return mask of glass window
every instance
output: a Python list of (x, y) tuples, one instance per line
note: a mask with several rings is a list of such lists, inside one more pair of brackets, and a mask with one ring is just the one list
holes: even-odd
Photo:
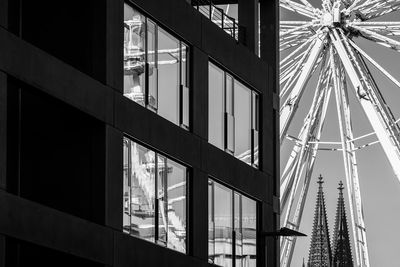
[(234, 155), (238, 158), (247, 163), (251, 164), (251, 106), (251, 91), (239, 82), (235, 80), (234, 92), (235, 96), (234, 100), (235, 110), (235, 151)]
[(159, 77), (159, 113), (160, 115), (177, 124), (179, 123), (179, 41), (163, 30), (159, 28), (158, 35), (158, 55)]
[(182, 87), (181, 93), (181, 97), (182, 101), (181, 106), (182, 108), (181, 125), (187, 128), (189, 127), (189, 93), (189, 83), (190, 79), (189, 78), (190, 74), (189, 69), (189, 47), (182, 43), (181, 44), (181, 89)]
[(242, 205), (242, 212), (241, 210), (242, 216), (241, 220), (242, 228), (242, 264), (235, 266), (251, 267), (256, 266), (256, 256), (257, 242), (256, 238), (257, 234), (257, 212), (256, 201), (250, 199), (244, 196), (241, 197)]
[(147, 19), (147, 53), (148, 63), (147, 67), (148, 73), (148, 85), (149, 83), (148, 104), (149, 108), (156, 112), (157, 112), (158, 106), (158, 58), (156, 42), (157, 38), (157, 25), (149, 19)]
[(231, 266), (232, 256), (232, 191), (225, 187), (216, 183), (215, 182), (214, 191), (214, 226), (215, 236), (214, 243), (215, 241), (214, 262), (215, 264), (223, 266)]
[(253, 153), (253, 158), (252, 163), (253, 161), (253, 166), (258, 167), (259, 165), (259, 151), (258, 146), (259, 148), (259, 96), (256, 92), (252, 92), (252, 148), (254, 152)]
[(148, 108), (174, 123), (181, 126), (186, 129), (189, 129), (189, 80), (189, 47), (181, 41), (174, 37), (151, 20), (142, 15), (130, 6), (125, 3), (124, 11), (124, 96)]
[(234, 153), (235, 149), (235, 123), (236, 125), (235, 116), (235, 109), (234, 96), (235, 92), (234, 91), (234, 81), (233, 77), (227, 74), (224, 76), (226, 77), (225, 98), (225, 113), (226, 119), (225, 117), (226, 138), (226, 142), (225, 147), (228, 152), (233, 153)]
[(210, 143), (224, 150), (224, 86), (224, 72), (213, 64), (210, 64), (209, 67), (209, 124), (209, 134), (208, 138)]
[(125, 4), (124, 9), (124, 96), (142, 105), (145, 105), (145, 28), (145, 17)]
[(167, 166), (168, 174), (167, 184), (168, 204), (167, 206), (169, 226), (168, 247), (183, 252), (186, 250), (186, 197), (187, 188), (186, 183), (187, 177), (187, 172), (185, 167), (175, 162), (168, 160)]
[(256, 251), (257, 245), (256, 241), (257, 225), (257, 210), (256, 201), (250, 199), (209, 179), (208, 194), (208, 198), (209, 246), (209, 262), (222, 266), (233, 266), (248, 267), (256, 266)]
[(123, 231), (129, 234), (170, 248), (182, 252), (186, 252), (186, 215), (187, 169), (182, 165), (173, 161), (124, 137), (124, 180)]
[(154, 241), (155, 235), (155, 153), (135, 143), (125, 139), (124, 144), (124, 158), (125, 166), (124, 170), (125, 174), (124, 189), (124, 225), (123, 227), (125, 232), (149, 241)]
[(219, 148), (224, 150), (250, 165), (258, 168), (259, 154), (258, 150), (259, 134), (259, 95), (210, 62), (209, 65), (209, 142)]

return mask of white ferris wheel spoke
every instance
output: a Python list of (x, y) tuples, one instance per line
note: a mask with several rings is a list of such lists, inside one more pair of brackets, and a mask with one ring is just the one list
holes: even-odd
[(293, 48), (300, 45), (304, 43), (313, 36), (313, 33), (309, 32), (305, 32), (302, 34), (292, 35), (288, 38), (282, 39), (280, 48), (280, 52), (284, 51), (288, 49)]
[[(399, 139), (400, 135), (400, 129), (395, 121), (394, 117), (378, 89), (367, 67), (360, 56), (354, 52), (349, 43), (344, 38), (343, 42), (349, 52), (347, 58), (350, 61), (351, 65), (346, 66), (344, 60), (346, 53), (343, 57), (339, 52), (342, 61), (357, 93), (361, 104), (389, 160), (397, 177), (400, 181), (400, 143)], [(335, 32), (335, 37), (339, 38), (334, 41), (335, 47), (339, 47), (338, 43), (342, 45), (338, 32)]]
[(315, 66), (315, 64), (320, 56), (322, 50), (323, 50), (325, 43), (327, 37), (325, 33), (321, 33), (316, 39), (314, 44), (310, 52), (309, 56), (305, 62), (298, 79), (291, 92), (286, 102), (280, 111), (280, 142), (282, 143), (288, 127), (292, 119), (294, 114), (297, 109), (298, 103), (310, 78), (310, 75)]
[(395, 11), (400, 10), (400, 2), (397, 0), (375, 0), (371, 1), (367, 1), (366, 3), (359, 6), (355, 9), (357, 10), (363, 14), (365, 20), (366, 19), (371, 19), (375, 18), (391, 13)]
[(317, 13), (317, 9), (314, 9), (308, 6), (303, 5), (290, 0), (280, 0), (280, 5), (281, 7), (291, 11), (298, 14), (314, 19), (318, 18), (317, 17), (315, 13), (316, 11)]
[(342, 149), (343, 158), (347, 184), (352, 227), (354, 239), (358, 245), (355, 250), (357, 263), (362, 266), (369, 265), (368, 260), (368, 253), (366, 235), (362, 206), (356, 157), (354, 150), (354, 141), (348, 142), (348, 140), (354, 139), (353, 134), (347, 88), (346, 82), (346, 78), (343, 67), (340, 60), (332, 60), (335, 57), (333, 51), (331, 51), (331, 71), (334, 72), (333, 79), (333, 83), (335, 90), (336, 101)]
[[(320, 139), (321, 134), (329, 101), (331, 89), (330, 83), (331, 73), (329, 70), (329, 63), (327, 66), (323, 63), (324, 69), (320, 75), (312, 106), (305, 121), (305, 125), (300, 131), (298, 139), (300, 143), (294, 146), (291, 156), (291, 161), (297, 163), (296, 168), (284, 168), (289, 170), (288, 177), (292, 181), (286, 191), (290, 191), (290, 198), (284, 223), (285, 226), (298, 231), (300, 225), (311, 178), (319, 143), (315, 141)], [(280, 262), (282, 267), (290, 266), (296, 241), (296, 237), (286, 237), (281, 240), (281, 257)], [(293, 215), (291, 215), (292, 211), (293, 197), (297, 191), (304, 168), (306, 172), (299, 197), (297, 201), (296, 208)], [(287, 165), (292, 165), (289, 161)]]
[[(350, 6), (346, 8), (344, 12), (347, 13), (348, 13), (354, 10), (355, 9), (357, 10), (362, 6), (369, 4), (369, 2), (374, 1), (376, 0), (355, 0)], [(379, 1), (381, 0), (377, 0)]]
[(318, 106), (318, 102), (323, 88), (329, 84), (328, 82), (330, 73), (330, 70), (326, 68), (326, 56), (322, 61), (322, 65), (325, 70), (320, 72), (317, 84), (317, 89), (313, 99), (312, 105), (304, 121), (304, 123), (296, 140), (298, 140), (297, 144), (295, 145), (285, 168), (282, 175), (281, 184), (281, 194), (283, 201), (281, 204), (284, 204), (285, 200), (285, 196), (287, 192), (285, 184), (287, 183), (286, 180), (290, 177), (289, 172), (293, 170), (293, 164), (294, 160), (297, 156), (299, 151), (298, 147), (301, 145), (302, 140), (307, 137), (306, 134), (306, 129), (313, 115), (313, 107), (317, 105)]
[(308, 57), (315, 41), (315, 37), (314, 40), (312, 40), (310, 45), (306, 48), (307, 49), (295, 58), (299, 58), (299, 60), (295, 61), (290, 65), (286, 64), (288, 66), (287, 71), (282, 71), (285, 76), (285, 79), (280, 81), (281, 89), (281, 94), (285, 95), (286, 93), (297, 80)]
[(395, 85), (399, 88), (400, 88), (400, 82), (395, 78), (378, 63), (364, 51), (352, 41), (350, 39), (349, 42), (353, 48), (354, 48), (366, 59), (374, 66), (383, 74)]
[(310, 133), (310, 129), (313, 129), (312, 125), (316, 120), (316, 116), (321, 106), (321, 102), (323, 98), (323, 91), (329, 86), (329, 82), (331, 74), (330, 70), (326, 66), (326, 61), (327, 60), (323, 59), (323, 66), (324, 70), (320, 72), (318, 81), (312, 104), (308, 113), (306, 117), (302, 128), (298, 136), (299, 143), (295, 145), (292, 152), (289, 160), (283, 172), (281, 180), (281, 205), (286, 208), (286, 202), (290, 193), (292, 189), (290, 185), (297, 177), (301, 176), (301, 172), (298, 174), (298, 167), (300, 163), (296, 165), (299, 161), (299, 159), (303, 160), (300, 154), (306, 149), (311, 137)]
[(314, 26), (314, 24), (313, 22), (309, 22), (309, 23), (297, 26), (289, 30), (288, 30), (281, 32), (280, 31), (280, 35), (281, 41), (283, 37), (289, 34), (294, 34), (292, 35), (301, 34), (305, 32), (308, 32), (312, 34), (316, 33), (309, 30), (309, 28), (313, 26)]
[(377, 43), (386, 47), (388, 47), (397, 51), (400, 52), (400, 42), (387, 37), (367, 29), (351, 24), (350, 23), (350, 27), (357, 30), (361, 32), (365, 38), (373, 41)]
[(374, 22), (365, 21), (361, 22), (353, 22), (350, 24), (372, 31), (385, 35), (394, 36), (400, 36), (400, 21), (398, 22)]

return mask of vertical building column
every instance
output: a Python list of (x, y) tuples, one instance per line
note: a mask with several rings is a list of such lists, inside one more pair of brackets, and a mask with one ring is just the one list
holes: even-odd
[(0, 72), (0, 149), (0, 190), (6, 190), (7, 166), (7, 76), (4, 72)]
[(105, 204), (106, 211), (105, 212), (106, 217), (105, 222), (106, 226), (111, 227), (119, 231), (122, 231), (122, 216), (123, 209), (122, 205), (123, 201), (123, 133), (113, 127), (106, 125), (106, 151), (105, 155), (106, 175), (106, 183), (105, 187), (106, 191)]
[(114, 89), (118, 92), (123, 92), (123, 37), (124, 1), (122, 0), (114, 1), (116, 0), (106, 0), (106, 84)]
[[(270, 110), (273, 114), (273, 123), (271, 136), (273, 140), (273, 144), (271, 146), (274, 155), (272, 160), (273, 190), (274, 198), (279, 200), (280, 191), (280, 158), (279, 125), (279, 75), (279, 0), (260, 0), (260, 55), (267, 65), (267, 74), (266, 72), (269, 99), (267, 100), (270, 104)], [(267, 238), (267, 260), (268, 266), (278, 266), (280, 252), (278, 239)], [(270, 222), (273, 231), (280, 229), (280, 217), (279, 210), (273, 209), (268, 213), (273, 215)]]
[(258, 53), (259, 34), (258, 25), (258, 0), (238, 0), (238, 10), (239, 32), (239, 41), (246, 46), (253, 52), (256, 54)]
[(8, 28), (8, 0), (0, 0), (0, 27)]
[[(0, 191), (6, 190), (7, 168), (7, 107), (7, 76), (4, 72), (0, 72)], [(6, 239), (4, 235), (0, 235), (0, 267), (6, 266), (5, 265)], [(2, 14), (0, 14), (0, 22), (1, 26), (4, 26), (3, 22), (3, 14), (1, 10)], [(3, 9), (4, 0), (0, 0), (0, 11), (2, 7)]]
[(208, 178), (207, 174), (203, 172), (198, 169), (193, 169), (191, 183), (190, 187), (189, 214), (189, 230), (191, 234), (189, 236), (189, 251), (193, 256), (205, 261), (209, 260), (208, 259), (208, 192)]
[(193, 133), (206, 140), (207, 140), (208, 136), (208, 56), (201, 51), (197, 48), (193, 46), (191, 56), (191, 80), (192, 78), (191, 87), (191, 99), (190, 103), (192, 108), (191, 110), (192, 126)]
[[(207, 207), (208, 199), (207, 195), (208, 189), (208, 178), (207, 174), (198, 169), (194, 168), (192, 174), (189, 194), (190, 198), (189, 203), (189, 252), (194, 256), (203, 260), (207, 261), (208, 257), (208, 233), (208, 219), (208, 214)], [(192, 129), (194, 134), (205, 140), (208, 138), (208, 56), (201, 51), (196, 47), (192, 47), (191, 59), (191, 88), (192, 92), (191, 97), (191, 107)], [(205, 160), (201, 156), (199, 160)]]

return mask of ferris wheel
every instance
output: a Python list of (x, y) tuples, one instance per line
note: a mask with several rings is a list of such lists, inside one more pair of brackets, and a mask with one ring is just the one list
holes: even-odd
[[(363, 38), (376, 43), (382, 47), (400, 52), (400, 13), (397, 21), (384, 21), (380, 17), (400, 10), (400, 0), (321, 0), (321, 5), (317, 7), (306, 0), (280, 0), (280, 7), (291, 12), (300, 19), (280, 22), (280, 97), (281, 101), (280, 116), (280, 144), (288, 139), (295, 143), (281, 176), (281, 208), (283, 216), (283, 226), (296, 230), (299, 229), (316, 157), (321, 143), (321, 135), (331, 95), (335, 98), (340, 135), (339, 148), (342, 152), (347, 188), (356, 260), (357, 266), (370, 266), (356, 155), (356, 151), (368, 145), (356, 146), (355, 142), (373, 134), (377, 137), (376, 143), (380, 143), (396, 175), (400, 180), (400, 129), (372, 74), (377, 72), (400, 90), (400, 82), (355, 42), (355, 38)], [(361, 136), (353, 135), (351, 107), (349, 101), (349, 93), (354, 94), (371, 125), (374, 133)], [(305, 90), (313, 90), (312, 102), (299, 133), (296, 137), (287, 133), (299, 105), (302, 96)], [(296, 237), (284, 237), (280, 241), (281, 251), (280, 262), (282, 266), (290, 266), (296, 241)], [(315, 87), (310, 85), (310, 81), (313, 77), (317, 78)], [(376, 68), (374, 73), (370, 69), (371, 64)]]

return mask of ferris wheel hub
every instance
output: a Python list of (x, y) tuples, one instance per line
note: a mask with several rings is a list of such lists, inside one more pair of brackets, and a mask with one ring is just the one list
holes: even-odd
[(323, 26), (334, 28), (335, 27), (341, 27), (342, 25), (342, 14), (339, 8), (337, 8), (333, 7), (332, 10), (326, 11), (321, 15), (320, 21)]

